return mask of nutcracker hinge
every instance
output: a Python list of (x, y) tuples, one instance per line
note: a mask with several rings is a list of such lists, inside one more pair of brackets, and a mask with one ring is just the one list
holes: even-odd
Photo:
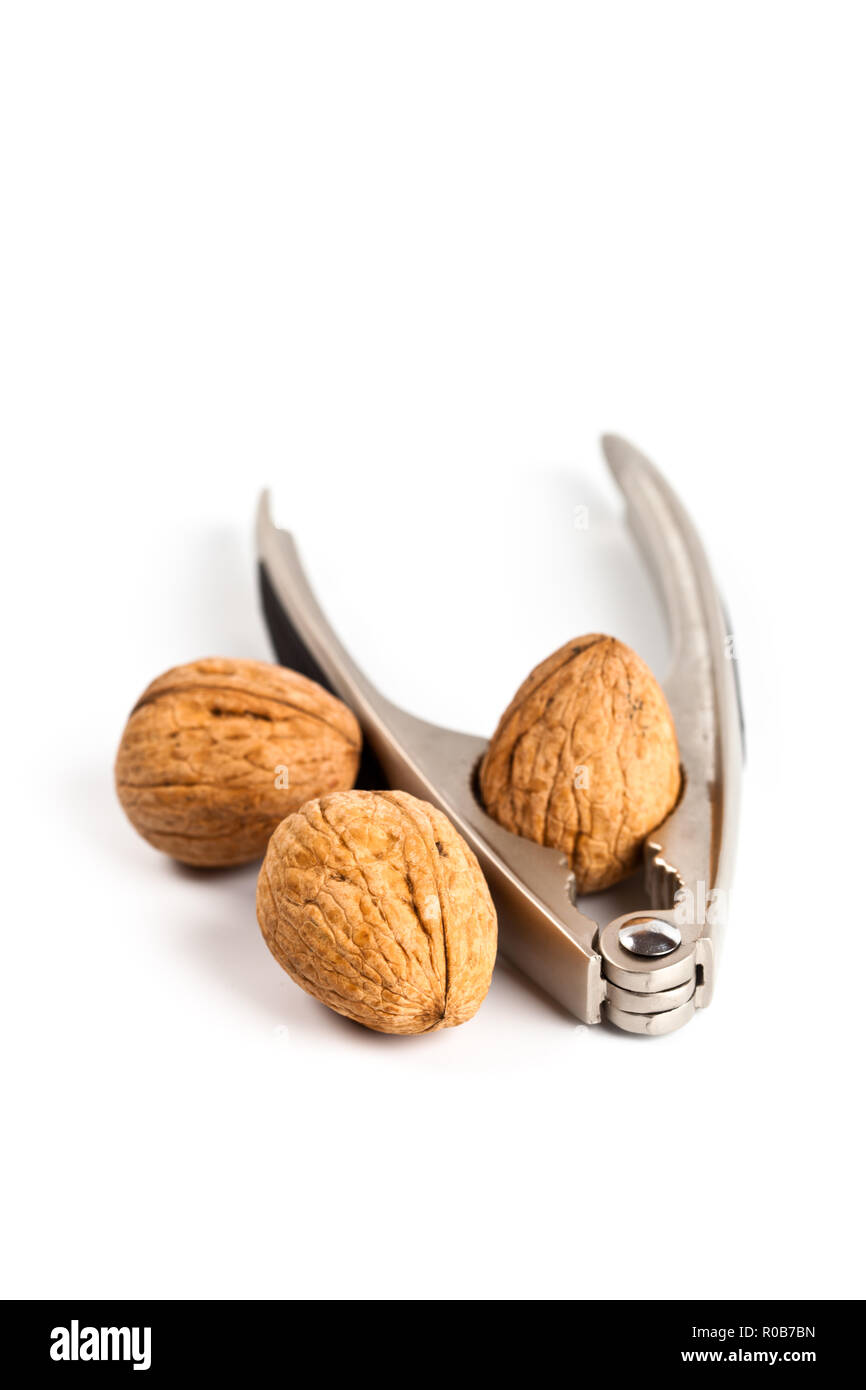
[(697, 1009), (709, 1004), (712, 987), (712, 941), (698, 935), (700, 928), (679, 925), (676, 921), (676, 912), (672, 909), (651, 913), (629, 913), (611, 922), (599, 933), (598, 950), (601, 957), (604, 986), (603, 1019), (628, 1032), (654, 1036), (674, 1031), (690, 1020)]

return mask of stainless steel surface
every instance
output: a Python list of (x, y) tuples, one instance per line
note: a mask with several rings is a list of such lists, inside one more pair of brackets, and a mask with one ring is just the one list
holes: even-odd
[(632, 920), (628, 926), (621, 928), (618, 934), (619, 945), (632, 954), (643, 957), (656, 957), (666, 955), (677, 949), (681, 942), (681, 934), (676, 926), (651, 917), (641, 917)]
[(695, 992), (695, 982), (693, 977), (682, 984), (660, 993), (652, 994), (634, 994), (608, 981), (606, 996), (605, 1009), (616, 1008), (623, 1012), (636, 1013), (656, 1013), (667, 1012), (677, 1008), (691, 999)]
[(688, 1002), (677, 1008), (661, 1013), (647, 1014), (624, 1011), (610, 1005), (606, 1007), (605, 1017), (608, 1022), (627, 1032), (649, 1036), (659, 1036), (673, 1032), (691, 1020), (694, 1015), (697, 1005), (694, 995)]
[[(682, 800), (646, 846), (647, 907), (607, 925), (604, 931), (574, 903), (569, 866), (560, 854), (507, 832), (484, 813), (475, 793), (474, 778), (487, 741), (430, 724), (393, 705), (370, 683), (341, 644), (319, 606), (305, 576), (293, 538), (273, 525), (267, 492), (262, 494), (256, 523), (259, 559), (284, 614), (334, 690), (353, 708), (389, 782), (440, 806), (472, 847), (498, 902), (501, 948), (516, 965), (576, 1017), (591, 1025), (604, 1017), (626, 1031), (655, 1034), (682, 1026), (711, 996), (713, 957), (711, 938), (718, 927), (732, 873), (741, 743), (733, 673), (725, 653), (726, 624), (697, 533), (673, 492), (649, 462), (624, 441), (608, 435), (602, 443), (612, 472), (627, 500), (629, 520), (659, 580), (671, 624), (675, 660), (666, 688), (677, 726), (685, 777)], [(624, 950), (615, 933), (649, 915), (682, 933), (682, 943), (665, 956), (640, 956)]]

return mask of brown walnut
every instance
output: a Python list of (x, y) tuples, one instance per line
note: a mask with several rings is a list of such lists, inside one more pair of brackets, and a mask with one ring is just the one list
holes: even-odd
[(313, 800), (282, 822), (271, 838), (258, 881), (257, 914), (263, 935), (276, 960), (303, 989), (337, 1012), (378, 1032), (413, 1035), (460, 1024), (473, 1017), (488, 991), (496, 952), (497, 930), (495, 910), (477, 859), (446, 817), (429, 804), (403, 792), (355, 790)]
[(130, 715), (120, 743), (115, 769), (117, 792), (130, 822), (151, 845), (179, 860), (197, 866), (230, 866), (262, 857), (272, 831), (285, 816), (312, 797), (334, 789), (352, 787), (357, 774), (361, 743), (360, 729), (352, 711), (320, 685), (289, 669), (257, 661), (209, 658), (171, 669), (147, 687)]
[(480, 795), (489, 814), (508, 830), (563, 852), (570, 862), (579, 892), (593, 892), (613, 885), (637, 868), (644, 839), (675, 807), (680, 787), (679, 755), (673, 720), (664, 695), (648, 668), (630, 648), (610, 637), (594, 634), (570, 641), (532, 671), (504, 713), (480, 767)]

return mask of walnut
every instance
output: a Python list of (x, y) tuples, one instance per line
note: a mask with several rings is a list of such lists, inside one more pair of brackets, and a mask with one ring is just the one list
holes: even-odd
[(291, 670), (257, 661), (209, 658), (171, 669), (148, 686), (131, 713), (120, 743), (115, 771), (118, 796), (131, 823), (151, 845), (190, 865), (226, 867), (262, 857), (272, 832), (285, 816), (311, 798), (330, 790), (351, 787), (357, 774), (361, 743), (360, 727), (350, 709), (318, 684)]
[(429, 804), (401, 791), (374, 792), (355, 790), (313, 800), (282, 822), (271, 838), (258, 881), (257, 910), (261, 931), (274, 957), (302, 988), (337, 1012), (378, 1032), (413, 1035), (460, 1024), (473, 1017), (488, 991), (496, 953), (497, 927), (493, 902), (475, 856), (445, 816)]
[(637, 867), (644, 839), (675, 807), (680, 787), (679, 755), (674, 724), (665, 697), (649, 669), (632, 650), (614, 638), (594, 634), (569, 642), (531, 672), (504, 713), (480, 767), (480, 795), (489, 814), (507, 829), (565, 853), (572, 867), (578, 892), (591, 892), (606, 888), (629, 875)]

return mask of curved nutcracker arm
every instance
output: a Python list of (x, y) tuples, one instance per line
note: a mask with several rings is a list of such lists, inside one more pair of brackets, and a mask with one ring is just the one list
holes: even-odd
[(268, 494), (263, 492), (258, 508), (257, 539), (265, 612), (279, 658), (328, 686), (354, 710), (384, 781), (433, 803), (446, 813), (474, 851), (498, 902), (500, 944), (511, 960), (572, 1013), (587, 1023), (599, 1022), (604, 995), (600, 957), (592, 946), (598, 925), (576, 908), (569, 892), (569, 874), (561, 855), (504, 831), (482, 811), (474, 791), (475, 769), (486, 748), (486, 740), (445, 729), (417, 718), (391, 703), (376, 689), (345, 650), (324, 615), (307, 580), (292, 536), (272, 524)]
[[(673, 651), (671, 670), (664, 686), (676, 725), (684, 777), (683, 791), (675, 811), (650, 835), (645, 846), (646, 884), (653, 918), (676, 928), (694, 956), (695, 986), (694, 1007), (706, 1006), (711, 998), (714, 968), (727, 915), (733, 875), (743, 753), (743, 728), (732, 636), (700, 537), (683, 505), (658, 469), (628, 442), (616, 436), (605, 436), (602, 445), (609, 467), (626, 500), (628, 521), (660, 590), (667, 613)], [(606, 928), (601, 940), (606, 975), (628, 990), (643, 988), (626, 974), (633, 962), (620, 947), (619, 934), (633, 913)], [(657, 968), (676, 964), (681, 952), (658, 959)], [(635, 1020), (622, 1021), (618, 1014), (613, 1020), (626, 1027)]]

